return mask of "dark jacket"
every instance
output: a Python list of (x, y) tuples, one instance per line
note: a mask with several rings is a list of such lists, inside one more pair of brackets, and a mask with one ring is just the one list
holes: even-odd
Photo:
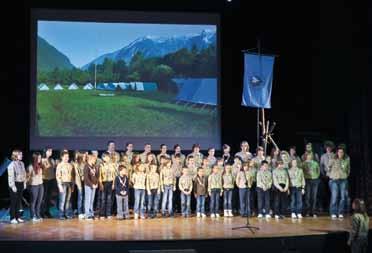
[(98, 183), (99, 174), (99, 170), (97, 166), (93, 165), (94, 166), (90, 166), (89, 164), (86, 164), (84, 168), (84, 184), (90, 187), (93, 187), (93, 185), (97, 185)]
[(207, 192), (208, 188), (207, 185), (207, 178), (206, 176), (200, 177), (197, 175), (194, 180), (194, 187), (193, 185), (194, 194), (196, 194), (198, 196), (204, 195), (207, 196)]
[[(116, 176), (115, 181), (115, 194), (121, 196), (127, 196), (128, 194), (129, 189), (128, 187), (129, 181), (127, 176), (122, 177), (118, 176)], [(122, 194), (122, 192), (125, 192), (125, 194)]]

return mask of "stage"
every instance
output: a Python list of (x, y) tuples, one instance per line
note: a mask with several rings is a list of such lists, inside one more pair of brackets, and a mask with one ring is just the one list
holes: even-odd
[(338, 250), (344, 253), (347, 249), (346, 242), (350, 221), (348, 217), (343, 220), (332, 220), (328, 217), (295, 219), (287, 218), (282, 220), (250, 218), (251, 225), (261, 228), (254, 235), (247, 229), (232, 229), (246, 224), (246, 219), (240, 217), (226, 218), (221, 217), (213, 219), (208, 217), (203, 219), (194, 217), (190, 218), (175, 217), (177, 218), (163, 218), (143, 220), (100, 220), (88, 221), (75, 219), (63, 221), (52, 219), (47, 219), (39, 223), (27, 222), (23, 224), (13, 225), (4, 223), (0, 224), (0, 248), (9, 249), (20, 249), (28, 245), (33, 252), (39, 252), (53, 249), (53, 252), (66, 252), (66, 248), (76, 250), (76, 247), (89, 247), (91, 251), (96, 252), (116, 247), (130, 251), (134, 249), (140, 250), (153, 249), (194, 249), (198, 252), (225, 252), (234, 249), (254, 249), (258, 247), (263, 251), (270, 251), (279, 247), (286, 250), (295, 249), (301, 252), (315, 252), (329, 250)]

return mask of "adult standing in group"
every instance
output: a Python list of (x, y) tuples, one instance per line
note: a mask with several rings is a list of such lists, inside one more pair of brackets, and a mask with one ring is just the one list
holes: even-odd
[(325, 153), (321, 155), (320, 162), (320, 181), (318, 195), (318, 203), (320, 207), (321, 210), (325, 210), (329, 208), (329, 202), (330, 192), (328, 186), (329, 181), (328, 168), (330, 160), (334, 159), (335, 155), (333, 151), (334, 149), (334, 143), (331, 141), (325, 141), (324, 145)]
[(338, 146), (335, 158), (330, 160), (328, 167), (328, 174), (330, 179), (329, 184), (330, 189), (331, 193), (331, 198), (330, 211), (332, 220), (337, 218), (337, 214), (340, 219), (344, 218), (346, 201), (347, 193), (346, 195), (348, 184), (347, 180), (349, 176), (350, 172), (350, 160), (349, 156), (345, 152), (345, 148), (342, 146)]
[(247, 162), (253, 158), (252, 154), (249, 151), (249, 149), (250, 147), (248, 142), (244, 140), (245, 141), (242, 141), (240, 145), (241, 151), (235, 154), (235, 156), (239, 157), (243, 162)]

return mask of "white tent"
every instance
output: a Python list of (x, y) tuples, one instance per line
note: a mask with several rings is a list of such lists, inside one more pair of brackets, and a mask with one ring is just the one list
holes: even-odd
[(136, 90), (139, 91), (144, 91), (144, 89), (143, 82), (136, 82)]
[(38, 87), (39, 91), (48, 91), (49, 89), (49, 88), (45, 83), (41, 83)]
[(91, 83), (87, 83), (83, 88), (85, 90), (92, 90), (93, 89), (93, 85)]
[(74, 83), (73, 83), (67, 88), (70, 90), (77, 90), (78, 88), (78, 86)]
[(57, 84), (54, 88), (54, 90), (63, 90), (63, 87), (59, 84)]

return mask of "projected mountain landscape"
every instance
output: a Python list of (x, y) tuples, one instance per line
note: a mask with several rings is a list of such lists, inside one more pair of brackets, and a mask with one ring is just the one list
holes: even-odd
[[(193, 32), (180, 34), (183, 25), (167, 25), (166, 34), (148, 33), (147, 27), (142, 25), (142, 30), (138, 30), (138, 36), (132, 31), (132, 40), (110, 33), (103, 33), (99, 43), (90, 40), (81, 48), (72, 41), (68, 47), (63, 42), (69, 34), (65, 28), (63, 34), (58, 33), (58, 26), (53, 22), (44, 21), (37, 39), (37, 129), (40, 136), (56, 136), (60, 137), (87, 136), (180, 137), (213, 137), (217, 129), (217, 79), (216, 34), (215, 26), (206, 26), (198, 25), (192, 26)], [(102, 52), (89, 60), (86, 52), (98, 51)], [(111, 50), (107, 45), (112, 41), (117, 41), (117, 50)], [(127, 40), (120, 45), (120, 39)], [(154, 24), (150, 24), (152, 32)]]

